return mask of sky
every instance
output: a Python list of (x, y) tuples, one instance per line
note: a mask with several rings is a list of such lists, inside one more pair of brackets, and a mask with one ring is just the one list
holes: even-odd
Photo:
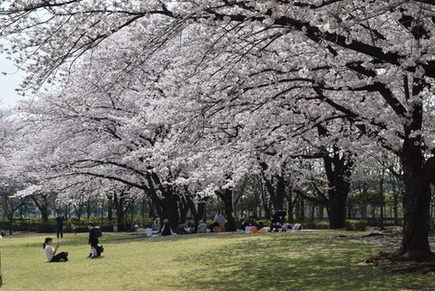
[(24, 74), (23, 72), (17, 70), (11, 61), (6, 59), (5, 55), (0, 54), (0, 73), (4, 72), (8, 75), (0, 74), (0, 101), (1, 99), (0, 106), (2, 108), (11, 108), (15, 106), (21, 97), (16, 93), (15, 89), (18, 88), (20, 83), (23, 78)]

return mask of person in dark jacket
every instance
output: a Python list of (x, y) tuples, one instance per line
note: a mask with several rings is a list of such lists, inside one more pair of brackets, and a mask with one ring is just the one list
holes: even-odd
[(57, 238), (61, 237), (62, 239), (63, 237), (63, 223), (65, 219), (65, 218), (62, 214), (58, 213), (56, 219)]
[(163, 226), (161, 230), (161, 234), (162, 236), (171, 235), (173, 234), (173, 232), (169, 223), (169, 220), (167, 219), (166, 218), (163, 222)]
[(88, 223), (87, 226), (89, 230), (89, 235), (88, 244), (90, 244), (91, 248), (90, 253), (88, 257), (89, 258), (94, 259), (92, 258), (97, 258), (97, 249), (96, 249), (99, 242), (98, 237), (98, 232), (97, 228), (94, 227), (93, 223)]

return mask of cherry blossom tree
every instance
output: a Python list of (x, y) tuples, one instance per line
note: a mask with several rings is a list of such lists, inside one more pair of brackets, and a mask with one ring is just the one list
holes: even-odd
[[(177, 129), (183, 128), (191, 139), (206, 136), (208, 142), (217, 137), (227, 137), (224, 149), (230, 149), (235, 143), (242, 145), (247, 139), (240, 138), (240, 128), (249, 123), (249, 113), (264, 109), (263, 116), (276, 117), (283, 111), (275, 111), (277, 104), (293, 113), (280, 121), (289, 127), (282, 138), (278, 133), (281, 126), (269, 128), (269, 135), (260, 137), (277, 140), (289, 138), (289, 128), (296, 133), (340, 119), (358, 129), (360, 133), (400, 158), (405, 186), (405, 222), (402, 246), (396, 255), (402, 258), (425, 259), (432, 257), (428, 240), (429, 223), (430, 183), (433, 173), (432, 160), (433, 148), (433, 81), (435, 77), (435, 61), (433, 57), (434, 4), (430, 1), (338, 1), (334, 0), (278, 1), (190, 1), (186, 2), (158, 1), (30, 1), (5, 1), (0, 12), (2, 36), (15, 40), (8, 53), (22, 52), (22, 57), (17, 59), (18, 64), (25, 62), (30, 73), (26, 86), (36, 88), (48, 83), (51, 77), (62, 74), (61, 69), (80, 61), (95, 48), (131, 29), (138, 32), (130, 41), (132, 55), (148, 57), (165, 49), (165, 45), (177, 39), (188, 47), (186, 58), (166, 70), (166, 84), (161, 88), (167, 96), (174, 96), (184, 110), (197, 109), (189, 118), (180, 118)], [(182, 65), (190, 62), (195, 64), (186, 75), (180, 77)], [(230, 171), (231, 176), (220, 178), (235, 180), (244, 171)], [(290, 126), (304, 123), (294, 122), (297, 116), (306, 123), (304, 127)], [(254, 147), (249, 147), (244, 156), (253, 156)], [(146, 27), (147, 37), (140, 33), (139, 27)], [(136, 62), (124, 64), (125, 69), (136, 66)], [(244, 165), (252, 165), (253, 159), (247, 159)], [(192, 39), (192, 44), (188, 45), (185, 39)], [(199, 147), (205, 148), (207, 141)]]

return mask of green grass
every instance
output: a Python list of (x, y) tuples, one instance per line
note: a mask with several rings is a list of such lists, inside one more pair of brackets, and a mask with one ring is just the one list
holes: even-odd
[(400, 272), (401, 269), (383, 265), (375, 266), (362, 263), (365, 259), (378, 253), (379, 249), (363, 242), (361, 238), (362, 233), (348, 232), (317, 231), (315, 232), (265, 233), (249, 234), (237, 233), (202, 234), (173, 237), (146, 238), (130, 234), (106, 234), (100, 239), (105, 248), (104, 257), (92, 260), (84, 258), (89, 254), (86, 234), (68, 235), (60, 241), (61, 245), (59, 251), (69, 251), (70, 261), (64, 263), (46, 263), (43, 255), (42, 242), (46, 235), (18, 235), (5, 237), (1, 242), (3, 290), (259, 290), (435, 290), (435, 281), (433, 277)]

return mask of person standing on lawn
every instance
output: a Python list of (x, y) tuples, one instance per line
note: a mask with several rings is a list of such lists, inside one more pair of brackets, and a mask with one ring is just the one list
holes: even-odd
[(99, 242), (98, 237), (98, 232), (97, 228), (94, 227), (93, 223), (88, 223), (87, 226), (89, 230), (89, 235), (88, 244), (90, 244), (91, 248), (89, 256), (86, 258), (92, 258), (90, 259), (97, 258), (97, 246)]
[(62, 214), (58, 213), (56, 219), (57, 238), (61, 237), (62, 239), (63, 237), (63, 223), (65, 219), (65, 218)]

